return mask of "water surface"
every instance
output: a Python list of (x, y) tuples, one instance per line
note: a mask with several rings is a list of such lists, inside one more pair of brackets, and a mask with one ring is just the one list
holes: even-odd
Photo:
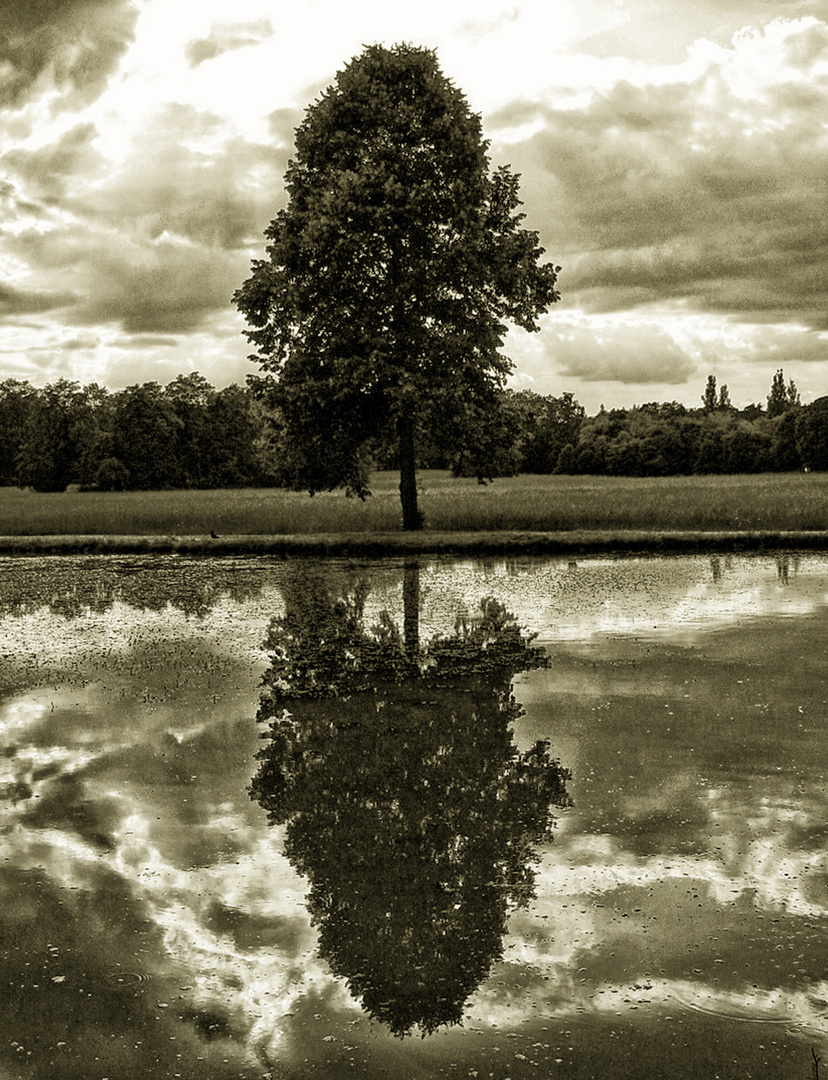
[(6, 1007), (0, 1015), (0, 1073), (24, 1077), (485, 1077), (806, 1077), (814, 1054), (828, 1059), (827, 706), (828, 557), (340, 562), (104, 557), (0, 560), (0, 974)]

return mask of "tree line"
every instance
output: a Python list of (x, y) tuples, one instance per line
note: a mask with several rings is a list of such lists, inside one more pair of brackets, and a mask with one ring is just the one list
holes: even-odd
[(699, 408), (689, 408), (679, 402), (647, 403), (627, 409), (602, 409), (589, 418), (569, 394), (549, 399), (523, 390), (510, 396), (506, 403), (505, 427), (520, 435), (511, 443), (500, 443), (502, 474), (513, 472), (646, 476), (773, 472), (828, 469), (828, 397), (822, 397), (804, 407), (793, 380), (786, 384), (782, 369), (775, 373), (765, 404), (753, 404), (741, 409), (732, 406), (726, 384), (717, 388), (715, 375), (709, 376)]
[[(165, 386), (149, 381), (114, 393), (96, 384), (85, 385), (63, 379), (39, 389), (14, 378), (0, 382), (0, 486), (30, 487), (37, 491), (64, 491), (69, 485), (100, 491), (292, 485), (293, 449), (275, 398), (273, 377), (249, 376), (246, 384), (216, 390), (201, 374), (180, 375)], [(503, 390), (487, 418), (477, 417), (459, 443), (454, 430), (425, 429), (418, 440), (417, 468), (449, 469), (456, 475), (487, 479), (523, 473), (646, 476), (828, 470), (828, 395), (803, 406), (793, 381), (786, 383), (782, 370), (776, 372), (765, 402), (737, 409), (730, 402), (727, 388), (710, 375), (697, 409), (675, 402), (644, 404), (626, 409), (603, 409), (589, 417), (571, 393), (548, 397), (529, 390)], [(399, 469), (397, 444), (377, 440), (370, 464), (379, 469)]]
[(179, 375), (164, 387), (155, 382), (132, 385), (116, 393), (96, 384), (82, 385), (64, 378), (39, 390), (18, 379), (0, 382), (0, 485), (30, 487), (37, 491), (63, 491), (70, 485), (105, 491), (137, 489), (234, 487), (274, 484), (278, 478), (269, 471), (273, 456), (266, 444), (268, 427), (254, 387), (233, 385), (218, 391), (200, 374)]

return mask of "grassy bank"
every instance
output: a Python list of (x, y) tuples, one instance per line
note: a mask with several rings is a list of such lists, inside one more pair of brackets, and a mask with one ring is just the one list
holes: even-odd
[[(429, 532), (523, 532), (602, 531), (784, 532), (828, 530), (828, 473), (652, 478), (519, 476), (481, 487), (473, 480), (457, 480), (440, 471), (420, 474), (421, 502)], [(400, 514), (396, 474), (382, 473), (373, 478), (373, 495), (363, 503), (339, 493), (310, 496), (276, 489), (252, 489), (110, 493), (74, 492), (43, 494), (0, 488), (0, 536), (200, 536), (214, 531), (220, 537), (395, 533), (399, 530)]]

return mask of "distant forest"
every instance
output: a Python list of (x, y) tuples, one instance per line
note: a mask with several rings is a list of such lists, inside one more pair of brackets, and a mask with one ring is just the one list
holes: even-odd
[[(283, 442), (272, 377), (249, 376), (246, 385), (217, 390), (199, 374), (180, 375), (164, 387), (153, 381), (113, 392), (94, 384), (84, 386), (64, 379), (40, 389), (15, 379), (0, 382), (0, 486), (30, 487), (37, 491), (63, 491), (72, 484), (86, 490), (291, 486), (291, 450)], [(501, 392), (501, 409), (483, 427), (470, 432), (465, 446), (441, 444), (439, 431), (422, 434), (418, 467), (450, 469), (455, 475), (487, 478), (525, 473), (590, 474), (640, 476), (828, 470), (828, 395), (803, 406), (795, 386), (779, 369), (764, 403), (737, 410), (711, 374), (697, 409), (674, 402), (644, 404), (627, 409), (601, 410), (590, 418), (571, 393), (548, 397), (526, 390)], [(391, 445), (373, 448), (376, 468), (393, 468), (397, 465)]]

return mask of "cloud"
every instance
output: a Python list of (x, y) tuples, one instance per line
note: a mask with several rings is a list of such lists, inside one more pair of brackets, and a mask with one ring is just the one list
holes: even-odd
[(96, 349), (100, 343), (100, 339), (97, 334), (91, 333), (87, 333), (63, 340), (60, 345), (61, 351), (82, 351)]
[(113, 342), (113, 345), (125, 349), (131, 350), (138, 349), (142, 350), (166, 347), (176, 347), (178, 340), (175, 336), (149, 335), (137, 335), (129, 337), (120, 338)]
[[(246, 271), (245, 257), (167, 234), (155, 238), (82, 222), (44, 232), (33, 229), (14, 238), (18, 253), (25, 254), (28, 263), (46, 280), (73, 283), (76, 296), (64, 314), (64, 322), (84, 325), (115, 324), (132, 333), (167, 334), (189, 332), (217, 312), (229, 313), (231, 296)], [(67, 299), (66, 294), (57, 290), (51, 294), (32, 293), (9, 297), (9, 310), (13, 313), (12, 299), (20, 310), (46, 310)]]
[[(269, 145), (246, 142), (214, 115), (186, 105), (172, 104), (163, 107), (135, 139), (132, 149), (119, 164), (106, 170), (95, 148), (96, 128), (88, 122), (69, 129), (54, 144), (11, 151), (0, 161), (15, 184), (5, 183), (0, 195), (16, 212), (17, 220), (5, 235), (5, 251), (37, 274), (43, 293), (10, 297), (0, 313), (48, 310), (51, 294), (78, 293), (65, 319), (79, 324), (117, 324), (130, 334), (176, 334), (191, 331), (218, 314), (225, 318), (231, 313), (230, 298), (248, 272), (248, 256), (263, 247), (262, 231), (283, 200), (282, 175), (287, 162), (289, 137)], [(293, 117), (287, 109), (271, 123), (284, 128)], [(20, 209), (24, 195), (34, 212)]]
[(274, 32), (271, 23), (266, 19), (255, 22), (240, 24), (218, 24), (213, 26), (207, 37), (190, 41), (186, 46), (185, 54), (190, 66), (194, 68), (229, 51), (256, 44), (273, 36)]
[(0, 283), (0, 318), (12, 316), (36, 314), (50, 311), (67, 306), (78, 298), (70, 292), (51, 292), (44, 290), (28, 290)]
[(201, 247), (171, 237), (162, 237), (153, 243), (114, 244), (108, 251), (102, 243), (98, 248), (94, 268), (87, 261), (87, 275), (91, 280), (84, 301), (76, 307), (72, 319), (86, 324), (117, 323), (127, 332), (140, 334), (183, 333), (197, 328), (215, 312), (229, 310), (231, 294), (241, 280), (243, 269), (239, 261), (212, 249)]
[(661, 327), (638, 320), (630, 320), (615, 324), (605, 320), (590, 325), (575, 322), (563, 327), (557, 327), (551, 323), (544, 329), (544, 355), (563, 376), (589, 382), (613, 382), (627, 384), (674, 386), (683, 384), (697, 369), (696, 361)]
[(65, 195), (69, 182), (79, 174), (87, 174), (101, 165), (103, 160), (92, 144), (97, 136), (95, 125), (91, 123), (82, 123), (65, 132), (56, 142), (36, 149), (26, 150), (21, 149), (11, 150), (0, 158), (0, 164), (22, 182), (31, 198), (53, 203), (61, 201)]
[(812, 14), (817, 5), (813, 0), (778, 0), (771, 4), (763, 0), (675, 0), (667, 10), (661, 0), (617, 0), (613, 5), (614, 20), (606, 27), (588, 18), (583, 23), (588, 29), (580, 44), (592, 54), (606, 58), (622, 56), (655, 63), (680, 62), (685, 58), (688, 45), (702, 37), (724, 45), (728, 45), (735, 30), (744, 25), (762, 26), (772, 16), (783, 14), (790, 19)]
[(4, 3), (0, 33), (0, 108), (20, 108), (31, 98), (46, 90), (58, 89), (64, 106), (77, 107), (87, 104), (99, 96), (133, 38), (138, 11), (129, 0), (33, 0), (27, 3)]
[(589, 312), (616, 311), (639, 305), (687, 300), (696, 308), (757, 322), (796, 322), (817, 329), (828, 328), (828, 280), (824, 271), (828, 247), (828, 220), (824, 214), (828, 157), (823, 120), (828, 111), (828, 27), (810, 18), (795, 22), (775, 21), (763, 31), (738, 35), (730, 49), (702, 45), (682, 81), (641, 85), (619, 82), (578, 108), (556, 108), (538, 103), (517, 103), (490, 118), (489, 130), (507, 133), (529, 123), (537, 129), (527, 140), (508, 146), (516, 170), (528, 177), (523, 188), (530, 224), (540, 222), (543, 241), (564, 268), (560, 283), (566, 297)]
[(259, 241), (264, 228), (283, 200), (282, 177), (289, 152), (283, 147), (251, 143), (224, 131), (220, 118), (185, 105), (171, 104), (162, 109), (135, 143), (133, 152), (114, 176), (95, 189), (94, 197), (84, 199), (81, 211), (87, 218), (113, 225), (129, 222), (153, 239), (167, 232), (206, 245), (234, 251)]

